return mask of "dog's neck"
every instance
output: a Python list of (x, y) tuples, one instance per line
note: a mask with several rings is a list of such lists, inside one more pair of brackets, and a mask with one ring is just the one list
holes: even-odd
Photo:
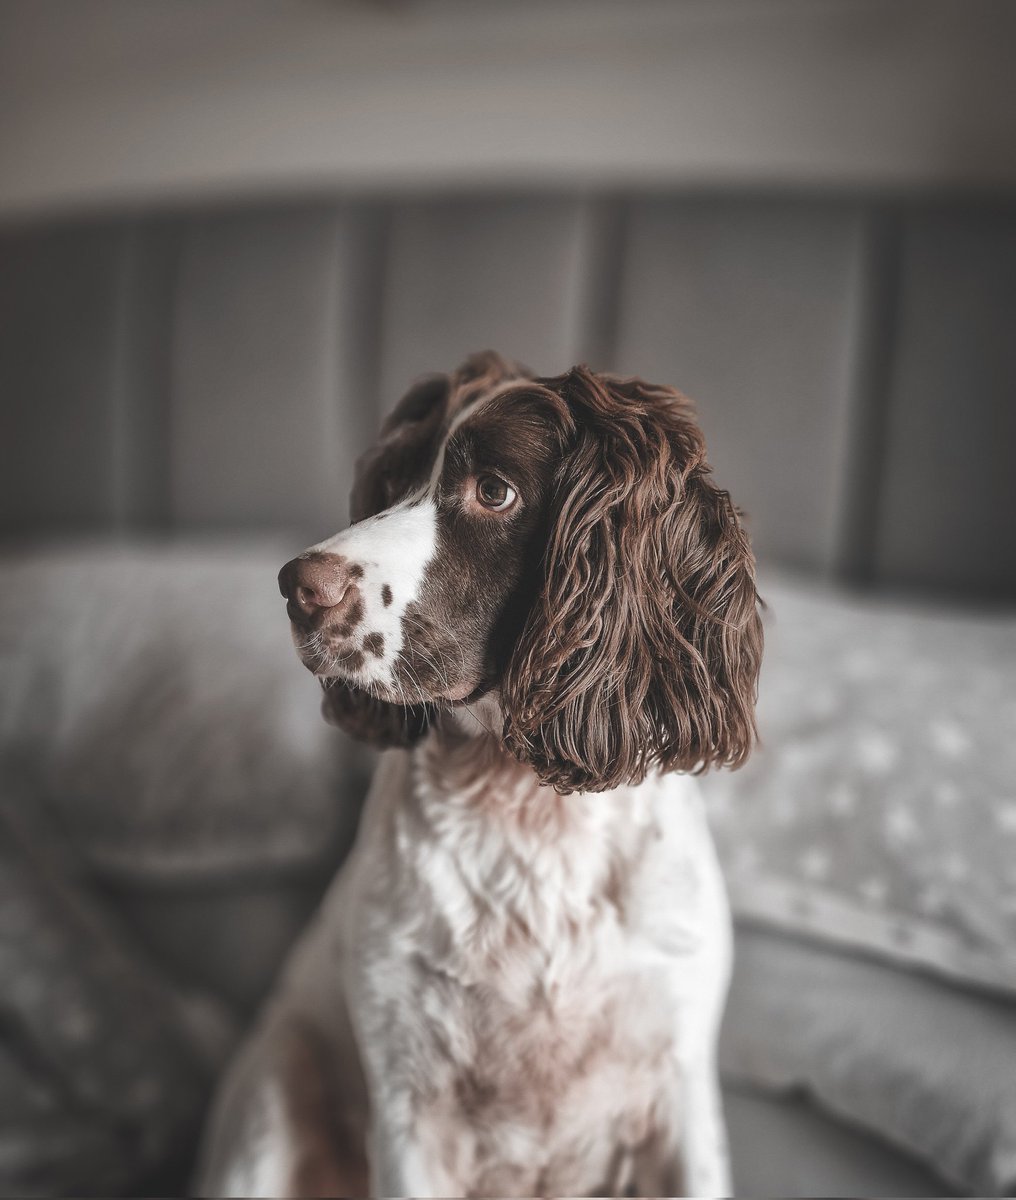
[(491, 737), (499, 741), (504, 719), (499, 694), (496, 690), (490, 690), (478, 699), (468, 703), (458, 705), (446, 711), (440, 724), (443, 729), (449, 731), (454, 730), (469, 738)]
[(551, 788), (545, 787), (531, 767), (518, 761), (504, 749), (500, 736), (503, 718), (496, 694), (490, 693), (474, 703), (444, 711), (414, 755), (414, 776), (417, 790), (434, 798), (439, 807), (486, 813), (495, 821), (525, 818), (534, 808), (544, 808), (560, 799)]
[(499, 739), (500, 719), (488, 702), (478, 724), (467, 715), (438, 723), (412, 753), (408, 787), (395, 818), (395, 836), (405, 877), (413, 877), (441, 917), (436, 927), (448, 930), (448, 939), (441, 938), (443, 969), (460, 976), (476, 967), (468, 955), (459, 962), (459, 951), (479, 937), (493, 949), (523, 932), (537, 964), (542, 954), (597, 920), (617, 918), (617, 880), (630, 877), (652, 832), (652, 798), (659, 781), (610, 792), (561, 795), (542, 783), (532, 768), (505, 752)]

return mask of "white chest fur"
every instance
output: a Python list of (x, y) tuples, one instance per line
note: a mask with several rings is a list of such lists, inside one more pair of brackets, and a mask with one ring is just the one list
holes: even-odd
[(398, 1181), (425, 1190), (504, 1194), (618, 1191), (638, 1175), (640, 1156), (657, 1162), (672, 1153), (682, 1125), (683, 1076), (701, 1051), (710, 1056), (728, 968), (729, 938), (722, 891), (694, 780), (673, 776), (616, 792), (562, 797), (537, 785), (529, 771), (501, 759), (484, 740), (430, 740), (413, 753), (387, 754), (372, 791), (356, 849), (323, 923), (339, 930), (343, 988), (367, 1074), (375, 1114), (384, 1113), (376, 1154), (394, 1154), (413, 1164)]

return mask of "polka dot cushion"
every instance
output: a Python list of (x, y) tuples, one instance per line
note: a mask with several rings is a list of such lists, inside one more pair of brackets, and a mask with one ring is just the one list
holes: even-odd
[(713, 773), (704, 781), (736, 915), (853, 946), (979, 985), (1016, 991), (1016, 611), (951, 611), (830, 591), (781, 578), (764, 580), (760, 590), (769, 607), (759, 710), (762, 744), (744, 770)]

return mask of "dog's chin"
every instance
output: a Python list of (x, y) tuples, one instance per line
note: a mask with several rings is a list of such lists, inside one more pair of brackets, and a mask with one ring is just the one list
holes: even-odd
[(415, 706), (423, 704), (439, 707), (460, 707), (472, 704), (487, 694), (492, 686), (488, 681), (465, 682), (440, 692), (422, 692), (415, 690), (410, 694), (398, 687), (385, 684), (378, 681), (365, 681), (354, 674), (342, 670), (340, 665), (324, 671), (306, 660), (304, 664), (313, 673), (326, 691), (332, 688), (341, 688), (353, 693), (398, 706)]
[(364, 656), (353, 640), (327, 628), (311, 630), (290, 621), (290, 635), (298, 657), (306, 669), (319, 678), (345, 677), (354, 673), (350, 668), (362, 664)]
[(386, 703), (401, 706), (433, 705), (438, 706), (458, 706), (472, 703), (490, 690), (491, 684), (485, 672), (479, 670), (462, 680), (447, 682), (439, 691), (417, 686), (403, 688), (397, 680), (392, 682), (370, 677), (370, 663), (363, 650), (354, 640), (330, 634), (327, 645), (307, 641), (307, 635), (294, 623), (291, 627), (292, 638), (302, 665), (317, 678), (324, 688), (341, 687)]
[[(348, 660), (351, 664), (362, 658), (362, 655), (351, 649), (346, 655), (330, 653), (326, 662), (322, 660), (322, 655), (311, 652), (299, 652), (299, 658), (305, 668), (320, 681), (334, 680), (353, 685), (357, 684), (356, 672), (347, 668), (343, 670), (343, 659)], [(363, 686), (362, 679), (359, 684)]]
[(414, 691), (411, 696), (397, 685), (392, 685), (380, 680), (366, 679), (357, 670), (343, 669), (342, 661), (329, 663), (327, 667), (322, 667), (320, 660), (316, 663), (308, 659), (303, 659), (304, 664), (316, 677), (325, 691), (337, 689), (396, 706), (410, 706), (424, 704), (440, 704), (442, 697)]

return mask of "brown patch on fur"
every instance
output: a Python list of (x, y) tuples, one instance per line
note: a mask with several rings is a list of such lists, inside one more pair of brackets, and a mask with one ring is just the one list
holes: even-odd
[(354, 672), (361, 669), (365, 661), (365, 657), (362, 651), (358, 650), (354, 650), (343, 657), (342, 662), (343, 667)]
[[(403, 619), (404, 646), (396, 675), (411, 699), (421, 688), (424, 696), (460, 700), (497, 681), (534, 596), (544, 533), (542, 522), (564, 446), (563, 428), (568, 416), (560, 397), (524, 383), (506, 388), (468, 414), (443, 446), (443, 463), (436, 496), (439, 550), (428, 566), (419, 594), (407, 607)], [(521, 497), (511, 511), (500, 515), (483, 510), (474, 500), (477, 476), (489, 469), (503, 472)]]
[(382, 657), (384, 652), (384, 639), (383, 635), (377, 632), (369, 633), (364, 639), (363, 644), (363, 649), (376, 657)]
[(473, 353), (452, 373), (449, 417), (453, 417), (499, 387), (514, 380), (526, 380), (534, 378), (533, 372), (527, 367), (514, 360), (509, 359), (492, 350), (486, 350)]
[(287, 1121), (293, 1130), (294, 1161), (286, 1195), (313, 1197), (367, 1195), (369, 1188), (369, 1172), (358, 1104), (340, 1104), (340, 1098), (334, 1094), (322, 1066), (328, 1055), (328, 1047), (308, 1025), (294, 1023), (285, 1033), (281, 1095), (285, 1097)]
[(381, 512), (403, 498), (424, 479), (444, 427), (452, 417), (500, 384), (513, 379), (531, 378), (531, 372), (490, 350), (472, 355), (451, 375), (434, 375), (423, 378), (413, 385), (382, 424), (379, 441), (358, 460), (350, 508), (351, 520), (358, 521)]
[(481, 1111), (490, 1107), (495, 1100), (497, 1092), (493, 1084), (482, 1078), (474, 1069), (465, 1069), (455, 1080), (453, 1086), (456, 1102), (464, 1114), (474, 1123)]
[(391, 605), (393, 599), (393, 595), (391, 587), (387, 583), (382, 586), (381, 593), (381, 597), (384, 607), (387, 607)]
[(343, 637), (349, 637), (363, 618), (364, 608), (362, 599), (358, 593), (351, 602), (342, 621), (336, 627), (336, 632)]
[(625, 871), (617, 863), (611, 862), (603, 890), (603, 895), (606, 902), (618, 912), (619, 917), (623, 918), (623, 906), (626, 889), (625, 884)]
[[(672, 1057), (672, 1032), (668, 1020), (636, 1027), (623, 1018), (630, 1010), (630, 995), (616, 994), (600, 1008), (568, 1002), (519, 1009), (495, 1003), (493, 999), (475, 1033), (480, 1043), (511, 1047), (510, 1054), (490, 1056), (489, 1066), (462, 1066), (450, 1081), (450, 1120), (452, 1128), (463, 1122), (475, 1132), (495, 1127), (507, 1121), (544, 1132), (550, 1145), (565, 1113), (581, 1105), (589, 1087), (597, 1087), (604, 1071), (612, 1074), (621, 1063), (632, 1086), (634, 1104), (612, 1131), (618, 1142), (629, 1153), (647, 1145), (656, 1133), (657, 1114), (653, 1102)], [(481, 1131), (474, 1174), (462, 1181), (471, 1195), (564, 1194), (560, 1189), (583, 1179), (590, 1168), (584, 1157), (589, 1147), (557, 1141), (554, 1158), (535, 1158), (515, 1164), (484, 1155)], [(606, 1194), (617, 1194), (620, 1160), (610, 1154), (604, 1163), (612, 1185)], [(645, 1088), (644, 1100), (634, 1097)]]
[(421, 381), (413, 386), (382, 425), (379, 442), (358, 459), (350, 506), (351, 520), (356, 521), (378, 514), (395, 503), (423, 481), (426, 466), (435, 449), (444, 416), (449, 386), (448, 377), (436, 376)]

